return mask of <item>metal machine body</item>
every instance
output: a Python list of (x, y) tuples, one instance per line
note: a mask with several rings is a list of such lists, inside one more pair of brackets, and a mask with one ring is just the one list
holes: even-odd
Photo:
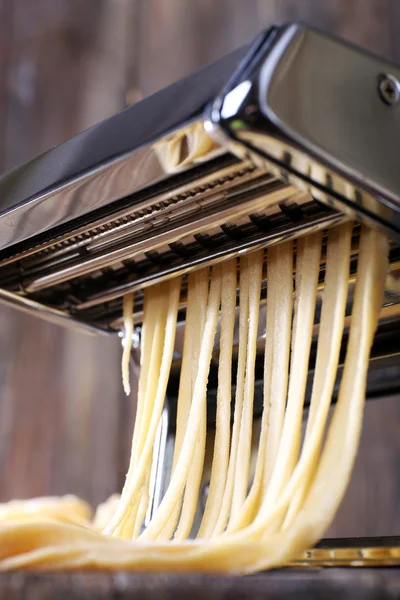
[[(255, 248), (260, 248), (350, 219), (384, 230), (392, 242), (384, 305), (371, 357), (368, 396), (379, 396), (400, 390), (400, 172), (397, 164), (400, 153), (400, 67), (358, 48), (298, 23), (268, 28), (252, 43), (88, 130), (0, 178), (0, 301), (57, 322), (96, 334), (122, 332), (122, 296), (135, 290), (135, 322), (140, 325), (143, 288), (153, 283), (180, 274), (184, 275), (180, 307), (176, 353), (168, 392), (170, 413), (165, 412), (158, 436), (151, 511), (156, 507), (168, 469), (168, 446), (173, 436), (173, 407), (176, 394), (185, 316), (185, 275), (192, 270)], [(191, 143), (195, 131), (203, 133), (209, 141), (206, 153), (191, 157)], [(358, 234), (355, 228), (351, 265), (354, 274), (357, 262)], [(209, 391), (210, 427), (215, 392), (211, 370)], [(256, 406), (262, 395), (256, 381)], [(264, 332), (260, 326), (260, 352)], [(265, 311), (265, 281), (262, 302)], [(310, 377), (314, 368), (311, 354)], [(350, 280), (349, 315), (352, 285)]]

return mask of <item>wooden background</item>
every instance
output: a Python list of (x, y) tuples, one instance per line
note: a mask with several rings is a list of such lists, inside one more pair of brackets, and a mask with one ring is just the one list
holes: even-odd
[[(390, 0), (0, 0), (0, 173), (32, 157), (249, 40), (270, 22), (300, 19), (346, 37), (390, 58), (400, 60), (400, 1)], [(76, 334), (0, 307), (0, 501), (10, 498), (73, 492), (96, 504), (121, 487), (126, 469), (132, 425), (132, 399), (124, 398), (120, 381), (120, 347), (117, 339), (95, 339)], [(360, 454), (349, 492), (331, 531), (332, 535), (357, 535), (400, 534), (400, 469), (400, 399), (392, 398), (370, 403), (367, 409)]]

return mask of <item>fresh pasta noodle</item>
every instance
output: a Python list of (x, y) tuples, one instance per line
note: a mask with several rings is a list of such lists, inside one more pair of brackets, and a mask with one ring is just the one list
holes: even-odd
[(198, 367), (191, 406), (181, 450), (176, 466), (167, 490), (159, 507), (141, 538), (145, 540), (155, 539), (165, 525), (171, 511), (175, 507), (176, 499), (183, 491), (194, 454), (197, 437), (202, 425), (204, 426), (204, 406), (206, 399), (206, 391), (207, 381), (218, 318), (221, 290), (220, 268), (216, 267), (212, 271), (207, 311), (206, 321), (202, 338)]
[(93, 526), (101, 532), (111, 519), (116, 510), (117, 506), (120, 501), (120, 494), (112, 494), (105, 502), (100, 504), (97, 508), (93, 520)]
[[(206, 422), (207, 418), (206, 407), (206, 398), (207, 390), (204, 388), (202, 403), (202, 414), (194, 452), (192, 465), (186, 481), (185, 489), (180, 518), (178, 527), (174, 535), (175, 539), (181, 540), (187, 538), (190, 534), (195, 514), (204, 461), (206, 441)], [(195, 326), (193, 329), (193, 347), (191, 364), (192, 378), (192, 392), (193, 394), (198, 371), (202, 341), (202, 335), (206, 322), (207, 301), (208, 293), (208, 278), (204, 277), (201, 273), (194, 273), (195, 285)]]
[(212, 466), (208, 495), (204, 513), (198, 535), (205, 538), (210, 537), (214, 530), (221, 509), (228, 472), (230, 439), (230, 434), (232, 363), (232, 351), (235, 319), (237, 276), (236, 261), (232, 260), (224, 263), (222, 267), (221, 282), (222, 287), (221, 294), (221, 319), (219, 365), (218, 373), (219, 379), (217, 394), (216, 421), (216, 428)]
[[(149, 481), (154, 443), (161, 416), (172, 361), (181, 285), (180, 278), (145, 289), (141, 344), (141, 370), (130, 463), (124, 489), (98, 508), (92, 521), (89, 506), (72, 497), (33, 500), (0, 505), (0, 569), (89, 569), (155, 571), (163, 570), (245, 574), (287, 564), (318, 541), (330, 525), (348, 484), (360, 437), (369, 355), (381, 307), (387, 269), (388, 242), (382, 233), (362, 227), (353, 308), (342, 381), (331, 421), (327, 420), (338, 366), (345, 321), (353, 225), (349, 222), (328, 231), (321, 313), (319, 322), (315, 372), (303, 442), (301, 428), (323, 245), (321, 231), (269, 248), (266, 253), (258, 251), (188, 275), (186, 321), (178, 398), (175, 448), (171, 476), (162, 499), (145, 528), (143, 524), (149, 501)], [(208, 498), (196, 539), (190, 539), (204, 466), (207, 431), (207, 384), (218, 325), (220, 323), (216, 427)], [(266, 274), (267, 305), (265, 331), (263, 408), (254, 477), (251, 482), (249, 469), (252, 428), (256, 351), (263, 270)], [(133, 297), (124, 300), (124, 319), (127, 338), (133, 334)], [(233, 363), (233, 348), (239, 267), (239, 340), (237, 364)], [(129, 352), (125, 346), (123, 358), (124, 383), (126, 387)]]
[(123, 387), (126, 395), (130, 395), (131, 389), (129, 375), (129, 363), (131, 354), (133, 330), (134, 323), (133, 322), (133, 303), (134, 299), (133, 292), (125, 296), (123, 300), (123, 316), (125, 332), (125, 339), (122, 360), (122, 377)]
[(248, 524), (254, 517), (256, 509), (258, 509), (268, 483), (271, 469), (274, 464), (282, 431), (287, 389), (292, 311), (293, 273), (293, 242), (287, 242), (268, 250), (267, 272), (268, 290), (268, 304), (266, 326), (266, 334), (264, 361), (264, 392), (260, 439), (254, 478), (251, 489), (239, 514), (229, 523), (229, 531), (235, 531)]
[(92, 510), (88, 504), (72, 495), (61, 497), (45, 497), (22, 501), (23, 500), (14, 500), (7, 503), (0, 504), (0, 525), (5, 522), (16, 521), (32, 521), (53, 520), (81, 525), (89, 525), (92, 518)]
[(243, 324), (247, 330), (247, 346), (243, 393), (243, 398), (238, 441), (238, 451), (237, 455), (230, 518), (234, 518), (243, 505), (247, 493), (250, 463), (252, 427), (253, 415), (255, 366), (259, 311), (263, 260), (263, 252), (259, 251), (246, 257), (248, 276), (248, 304), (249, 310), (248, 323)]
[(225, 528), (229, 519), (232, 504), (234, 485), (234, 480), (238, 450), (240, 431), (240, 425), (243, 406), (244, 387), (248, 332), (247, 326), (249, 315), (249, 297), (248, 295), (249, 283), (248, 263), (245, 257), (242, 257), (240, 261), (240, 303), (239, 326), (239, 341), (238, 360), (236, 380), (235, 402), (228, 471), (227, 472), (226, 483), (220, 511), (214, 530), (213, 536), (219, 535)]
[(179, 130), (167, 139), (162, 141), (155, 145), (155, 151), (162, 167), (166, 173), (172, 173), (180, 170), (186, 167), (194, 165), (205, 160), (209, 160), (211, 156), (221, 153), (221, 151), (212, 138), (207, 134), (201, 121), (186, 126), (184, 129)]

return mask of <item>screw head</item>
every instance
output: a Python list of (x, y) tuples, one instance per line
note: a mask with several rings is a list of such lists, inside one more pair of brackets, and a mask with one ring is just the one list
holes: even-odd
[(398, 104), (400, 100), (400, 83), (396, 77), (392, 75), (388, 74), (381, 74), (378, 79), (378, 91), (381, 98), (385, 103), (391, 106), (394, 106)]

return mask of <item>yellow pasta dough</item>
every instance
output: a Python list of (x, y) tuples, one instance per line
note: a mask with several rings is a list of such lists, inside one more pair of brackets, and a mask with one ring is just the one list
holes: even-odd
[[(382, 303), (387, 266), (388, 242), (382, 233), (362, 227), (353, 308), (343, 374), (337, 403), (329, 423), (328, 414), (338, 367), (346, 309), (353, 224), (346, 223), (328, 231), (326, 252), (323, 256), (323, 237), (321, 231), (269, 248), (266, 253), (258, 251), (188, 275), (186, 322), (177, 409), (176, 437), (172, 473), (160, 504), (144, 527), (149, 500), (149, 478), (155, 439), (163, 408), (173, 355), (181, 285), (177, 278), (145, 290), (141, 346), (141, 370), (130, 464), (123, 491), (99, 507), (92, 522), (89, 507), (73, 497), (13, 502), (0, 505), (0, 569), (123, 569), (143, 571), (165, 570), (244, 574), (286, 564), (319, 540), (330, 525), (348, 484), (358, 445), (362, 421), (369, 355)], [(208, 496), (197, 538), (190, 540), (203, 472), (207, 433), (207, 382), (219, 325), (219, 357), (215, 439)], [(266, 274), (267, 290), (265, 337), (263, 410), (253, 480), (249, 480), (256, 355), (263, 270)], [(309, 359), (312, 340), (321, 257), (326, 261), (314, 378), (304, 440), (301, 431)], [(124, 299), (124, 318), (127, 341), (133, 336), (133, 295)], [(234, 340), (238, 280), (239, 288), (238, 358), (234, 366), (232, 349)], [(125, 391), (129, 392), (129, 343), (124, 347), (122, 367)], [(194, 130), (189, 155), (194, 161), (199, 141)]]

